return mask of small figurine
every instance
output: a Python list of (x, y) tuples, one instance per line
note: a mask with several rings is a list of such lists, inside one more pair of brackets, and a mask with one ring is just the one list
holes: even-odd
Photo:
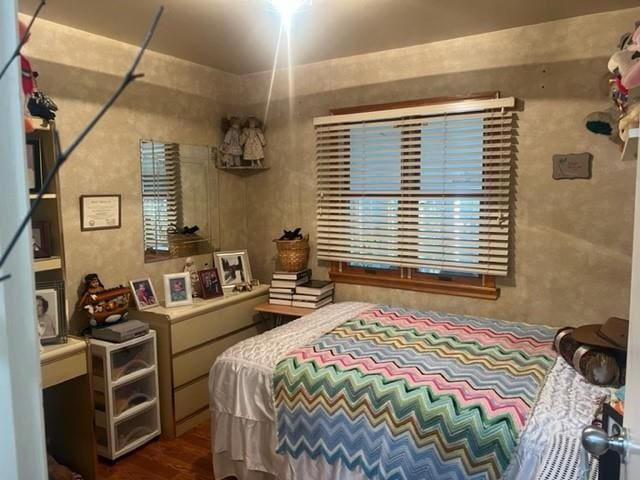
[(191, 283), (192, 289), (192, 297), (196, 297), (200, 296), (200, 282), (195, 263), (192, 257), (187, 257), (185, 261), (185, 266), (184, 264), (183, 272), (188, 272), (190, 276)]
[(222, 165), (227, 167), (240, 166), (242, 165), (242, 158), (243, 152), (240, 140), (241, 133), (240, 126), (240, 121), (238, 117), (230, 117), (227, 121), (223, 120), (223, 130), (225, 133), (223, 143), (220, 148), (220, 152), (223, 154), (222, 161)]
[(130, 288), (121, 286), (109, 289), (105, 289), (97, 274), (91, 273), (85, 276), (84, 281), (84, 290), (78, 303), (78, 309), (86, 312), (89, 318), (89, 323), (93, 326), (109, 323), (114, 323), (124, 319), (126, 316), (131, 292)]
[(252, 167), (263, 167), (264, 151), (264, 147), (266, 146), (266, 142), (264, 134), (261, 128), (259, 120), (255, 117), (251, 116), (247, 120), (244, 128), (240, 137), (240, 144), (244, 147), (243, 155), (243, 159), (249, 161)]

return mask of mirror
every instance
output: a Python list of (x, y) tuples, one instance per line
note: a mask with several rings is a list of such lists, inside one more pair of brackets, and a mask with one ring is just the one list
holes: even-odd
[(160, 142), (155, 140), (141, 140), (140, 148), (144, 255), (146, 263), (207, 253), (213, 250), (211, 226), (213, 222), (213, 210), (210, 203), (216, 187), (214, 175), (210, 173), (215, 151), (213, 147)]

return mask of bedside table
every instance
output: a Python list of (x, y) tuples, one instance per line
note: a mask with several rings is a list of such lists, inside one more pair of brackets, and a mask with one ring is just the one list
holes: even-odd
[(254, 307), (254, 311), (258, 312), (262, 316), (268, 314), (272, 316), (273, 320), (271, 323), (273, 329), (293, 319), (298, 318), (316, 311), (316, 309), (312, 309), (282, 305), (279, 305), (264, 303)]

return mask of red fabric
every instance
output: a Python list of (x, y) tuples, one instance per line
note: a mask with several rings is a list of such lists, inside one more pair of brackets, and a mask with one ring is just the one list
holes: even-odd
[(22, 79), (22, 86), (25, 96), (28, 96), (35, 91), (35, 82), (34, 82), (32, 69), (30, 63), (27, 58), (20, 54), (21, 65)]

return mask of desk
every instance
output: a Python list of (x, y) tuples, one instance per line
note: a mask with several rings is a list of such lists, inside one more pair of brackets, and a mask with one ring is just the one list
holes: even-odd
[(284, 317), (298, 318), (316, 311), (316, 309), (305, 308), (264, 303), (254, 307), (254, 310), (262, 315), (266, 313), (271, 314), (275, 316), (275, 321), (272, 327), (276, 327), (286, 323)]
[(45, 346), (40, 354), (41, 364), (45, 429), (48, 442), (48, 451), (61, 463), (84, 476), (84, 480), (94, 480), (96, 476), (96, 454), (93, 427), (93, 406), (87, 363), (87, 345), (84, 339), (69, 337), (66, 344)]

